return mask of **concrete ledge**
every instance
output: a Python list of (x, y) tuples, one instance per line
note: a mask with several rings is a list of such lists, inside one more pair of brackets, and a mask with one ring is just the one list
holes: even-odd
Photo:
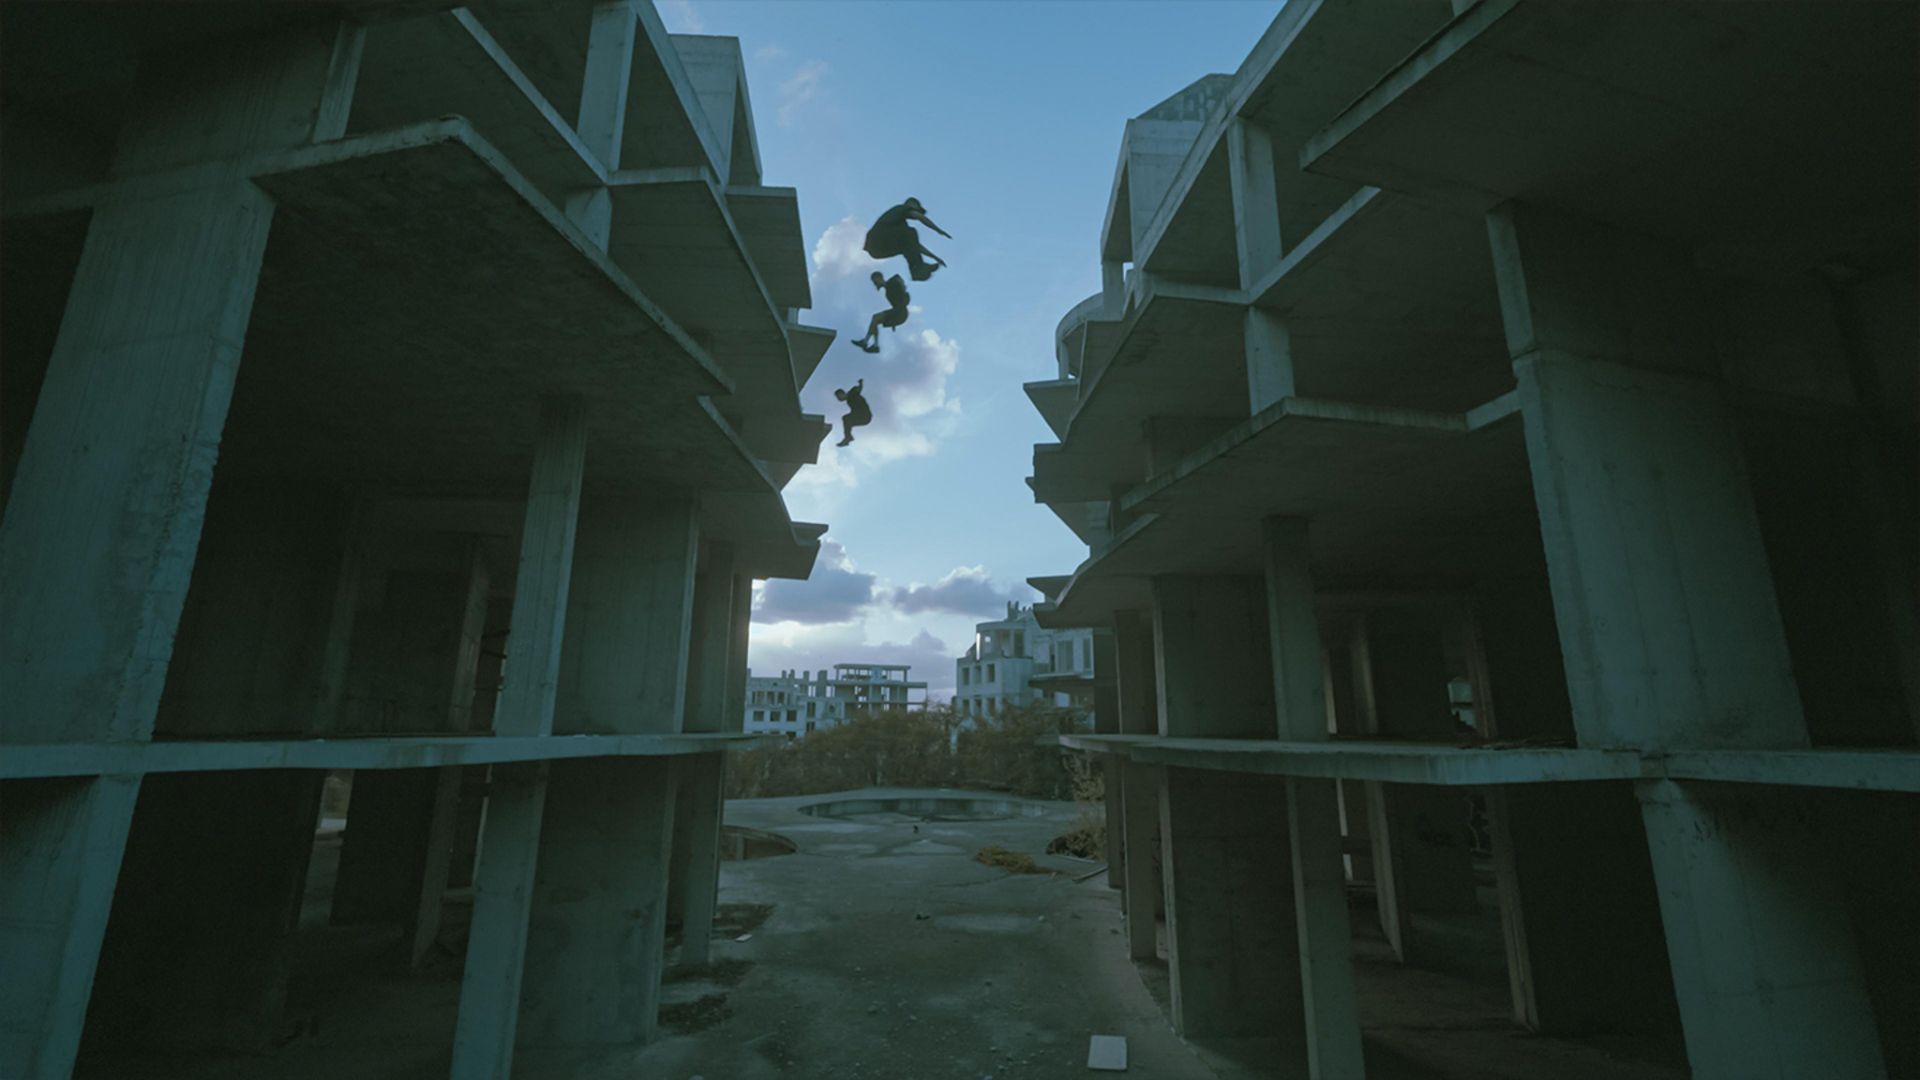
[(1920, 750), (1699, 750), (1644, 754), (1631, 750), (1548, 747), (1481, 748), (1428, 743), (1356, 741), (1289, 742), (1273, 740), (1168, 738), (1144, 735), (1060, 735), (1057, 744), (1074, 750), (1123, 755), (1137, 763), (1253, 774), (1346, 779), (1444, 786), (1480, 786), (1620, 780), (1668, 779), (1870, 791), (1920, 793)]
[(1908, 750), (1700, 750), (1671, 752), (1663, 757), (1648, 756), (1647, 764), (1665, 778), (1872, 791), (1920, 793), (1920, 751)]
[(404, 737), (350, 737), (297, 740), (189, 740), (134, 743), (13, 744), (0, 748), (0, 779), (271, 769), (395, 769), (602, 757), (661, 757), (749, 748), (778, 741), (778, 735), (733, 733), (497, 737), (488, 734)]
[(1131, 759), (1141, 763), (1273, 775), (1364, 780), (1446, 786), (1477, 786), (1528, 783), (1639, 779), (1641, 775), (1640, 758), (1632, 752), (1562, 748), (1484, 749), (1410, 743), (1288, 742), (1249, 740), (1166, 739), (1130, 748)]

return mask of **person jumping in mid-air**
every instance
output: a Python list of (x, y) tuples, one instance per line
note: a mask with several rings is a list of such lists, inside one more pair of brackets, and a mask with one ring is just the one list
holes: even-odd
[(896, 328), (907, 321), (909, 313), (908, 307), (910, 296), (901, 277), (897, 274), (887, 279), (877, 270), (870, 275), (874, 288), (884, 290), (890, 308), (872, 316), (865, 336), (851, 343), (869, 353), (878, 353), (878, 331), (880, 327)]
[(849, 445), (854, 439), (852, 432), (853, 428), (870, 424), (872, 420), (872, 413), (863, 395), (864, 379), (860, 379), (852, 388), (835, 390), (835, 397), (846, 404), (849, 410), (843, 418), (843, 427), (844, 437), (837, 445), (843, 447)]
[(922, 246), (917, 233), (909, 223), (916, 221), (923, 223), (944, 237), (952, 238), (926, 215), (924, 208), (916, 198), (909, 197), (904, 202), (889, 209), (880, 216), (866, 234), (864, 249), (869, 256), (882, 260), (896, 256), (906, 256), (912, 281), (926, 281), (936, 269), (946, 266), (945, 262)]

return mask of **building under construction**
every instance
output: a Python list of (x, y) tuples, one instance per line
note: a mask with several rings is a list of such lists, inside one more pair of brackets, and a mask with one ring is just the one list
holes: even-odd
[[(797, 398), (833, 335), (797, 321), (811, 300), (795, 191), (764, 184), (741, 54), (734, 39), (668, 34), (650, 4), (497, 2), (476, 4), (7, 5), (4, 15), (4, 355), (0, 551), (0, 1076), (129, 1075), (174, 1051), (266, 1051), (291, 1034), (288, 1001), (339, 958), (296, 933), (327, 776), (351, 770), (351, 798), (330, 901), (333, 927), (372, 925), (396, 942), (380, 963), (403, 972), (448, 950), (462, 978), (409, 1032), (439, 1031), (435, 1058), (381, 1065), (411, 1075), (502, 1078), (526, 1052), (628, 1043), (652, 1036), (667, 920), (685, 925), (681, 959), (702, 959), (714, 902), (722, 749), (741, 743), (751, 580), (808, 575), (824, 526), (791, 522), (780, 492), (828, 430)], [(390, 985), (333, 987), (383, 1015)]]
[(1290, 0), (1235, 73), (1205, 77), (1127, 123), (1098, 250), (1105, 286), (1060, 323), (1057, 378), (1026, 387), (1059, 441), (1035, 447), (1031, 487), (1091, 549), (1072, 576), (1041, 579), (1043, 626), (1113, 628), (1120, 706), (1099, 735), (1062, 741), (1115, 756), (1127, 946), (1140, 961), (1167, 965), (1173, 1023), (1186, 1037), (1274, 1037), (1281, 1074), (1355, 1078), (1388, 1060), (1353, 972), (1358, 937), (1407, 967), (1502, 983), (1514, 1024), (1550, 1036), (1610, 1038), (1703, 1080), (1920, 1077), (1920, 637), (1916, 637), (1916, 9), (1912, 4), (1575, 5), (1498, 0), (1383, 4)]

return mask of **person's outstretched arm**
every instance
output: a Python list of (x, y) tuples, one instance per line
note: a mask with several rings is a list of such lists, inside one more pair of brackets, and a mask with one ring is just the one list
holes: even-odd
[(862, 377), (861, 379), (857, 380), (855, 388), (857, 390), (863, 390), (864, 386), (864, 378)]
[(926, 225), (934, 231), (951, 240), (951, 235), (941, 228), (929, 217), (923, 212), (916, 214), (918, 220)]

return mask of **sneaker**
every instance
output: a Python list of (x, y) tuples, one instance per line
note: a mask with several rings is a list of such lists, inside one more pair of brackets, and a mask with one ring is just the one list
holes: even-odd
[(848, 446), (853, 441), (850, 436), (840, 441), (836, 446), (843, 447)]

